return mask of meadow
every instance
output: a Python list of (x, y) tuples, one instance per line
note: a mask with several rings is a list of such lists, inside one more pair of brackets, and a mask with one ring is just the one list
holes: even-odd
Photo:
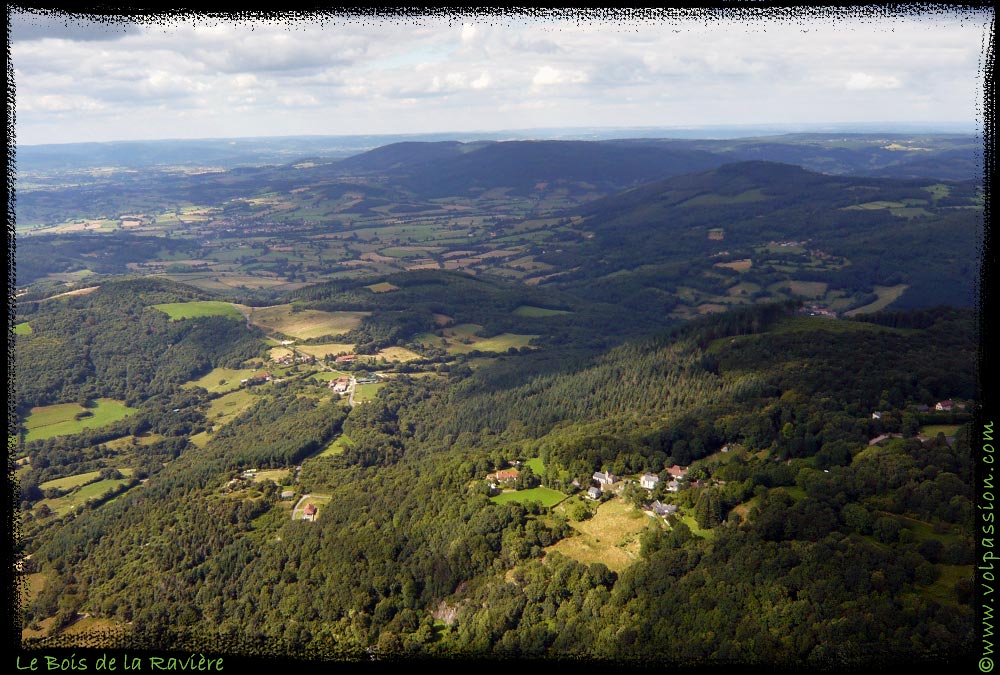
[(237, 308), (231, 303), (218, 301), (189, 301), (191, 302), (168, 303), (153, 305), (154, 308), (167, 314), (172, 321), (209, 316), (222, 316), (237, 320), (243, 320), (243, 316)]
[[(76, 403), (59, 404), (33, 408), (24, 421), (24, 425), (27, 430), (25, 440), (30, 441), (75, 434), (85, 429), (98, 428), (125, 418), (136, 412), (135, 408), (128, 407), (123, 402), (105, 398), (96, 399), (94, 408), (85, 408)], [(77, 415), (88, 412), (92, 414), (77, 420)]]

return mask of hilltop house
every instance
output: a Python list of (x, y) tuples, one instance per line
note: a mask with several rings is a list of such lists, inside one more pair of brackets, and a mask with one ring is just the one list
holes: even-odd
[(667, 469), (668, 473), (676, 480), (682, 479), (686, 476), (688, 472), (688, 468), (679, 466), (675, 464)]

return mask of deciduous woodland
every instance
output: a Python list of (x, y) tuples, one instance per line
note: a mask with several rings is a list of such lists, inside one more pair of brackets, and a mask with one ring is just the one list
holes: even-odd
[(824, 668), (965, 657), (974, 638), (971, 421), (977, 404), (975, 285), (984, 196), (956, 137), (918, 139), (939, 161), (917, 161), (861, 135), (846, 140), (790, 137), (774, 142), (768, 162), (748, 145), (655, 140), (590, 143), (400, 143), (346, 159), (239, 168), (205, 175), (149, 168), (88, 178), (81, 169), (48, 167), (18, 199), (17, 298), (14, 340), (17, 426), (11, 437), (19, 518), (16, 626), (28, 648), (90, 646), (244, 652), (252, 645), (293, 658), (583, 658), (622, 665), (735, 663)]

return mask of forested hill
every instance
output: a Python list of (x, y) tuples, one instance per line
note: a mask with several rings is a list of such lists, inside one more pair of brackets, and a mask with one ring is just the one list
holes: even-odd
[(448, 144), (427, 144), (411, 143), (386, 146), (338, 163), (336, 167), (386, 171), (399, 184), (426, 198), (468, 194), (472, 192), (507, 187), (513, 195), (531, 193), (541, 183), (572, 186), (576, 190), (604, 191), (621, 189), (653, 180), (718, 166), (722, 159), (704, 151), (651, 146), (630, 147), (611, 142), (560, 141), (509, 141), (500, 143)]
[(975, 182), (937, 182), (924, 179), (902, 180), (824, 175), (786, 164), (756, 161), (725, 165), (708, 171), (665, 179), (590, 203), (579, 210), (581, 229), (591, 235), (575, 247), (549, 252), (538, 259), (564, 267), (575, 265), (573, 272), (553, 280), (552, 284), (596, 288), (600, 299), (627, 298), (626, 289), (674, 293), (680, 285), (724, 298), (737, 281), (752, 293), (774, 287), (782, 278), (824, 284), (815, 297), (828, 305), (835, 297), (831, 291), (843, 291), (846, 295), (872, 293), (874, 286), (899, 288), (896, 308), (941, 305), (973, 306), (978, 266), (978, 245), (982, 235), (982, 196)]
[[(618, 663), (764, 662), (779, 665), (871, 664), (872, 654), (897, 659), (965, 654), (972, 627), (970, 450), (965, 435), (919, 439), (921, 426), (965, 419), (917, 412), (916, 405), (975, 396), (973, 313), (944, 309), (865, 322), (802, 317), (780, 304), (711, 317), (661, 336), (629, 342), (562, 373), (534, 374), (513, 357), (445, 378), (397, 377), (370, 402), (350, 409), (323, 403), (306, 380), (291, 380), (253, 394), (253, 403), (204, 443), (187, 445), (143, 486), (54, 526), (32, 545), (32, 565), (47, 581), (26, 611), (30, 620), (84, 613), (127, 635), (127, 645), (184, 639), (194, 649), (245, 644), (255, 638), (285, 656), (305, 652), (395, 656), (558, 657), (613, 659)], [(595, 470), (632, 478), (649, 471), (660, 476), (659, 498), (681, 509), (669, 525), (638, 510), (649, 497), (634, 484), (594, 502), (575, 494), (558, 506), (494, 501), (485, 478), (512, 459), (523, 462), (518, 487), (584, 493)], [(297, 482), (285, 483), (300, 494), (329, 495), (316, 522), (291, 519), (274, 482), (233, 491), (231, 476), (244, 468), (288, 466), (301, 461)], [(676, 463), (689, 468), (689, 478), (676, 494), (663, 490)], [(351, 440), (334, 453), (314, 454), (340, 429)], [(868, 442), (876, 434), (900, 434), (879, 447)]]

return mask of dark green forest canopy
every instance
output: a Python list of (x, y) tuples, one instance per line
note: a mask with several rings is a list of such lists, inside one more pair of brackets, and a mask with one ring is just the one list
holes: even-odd
[[(963, 434), (921, 442), (911, 435), (871, 449), (870, 436), (904, 429), (913, 404), (974, 397), (975, 318), (970, 311), (943, 309), (877, 316), (863, 323), (796, 316), (791, 303), (714, 316), (537, 374), (506, 359), (467, 375), (435, 380), (398, 378), (372, 402), (350, 409), (317, 401), (295, 382), (269, 391), (199, 449), (174, 432), (180, 448), (150, 447), (165, 464), (144, 486), (52, 525), (29, 543), (32, 560), (48, 581), (25, 609), (29, 623), (52, 615), (65, 624), (78, 612), (131, 625), (132, 637), (188, 633), (199, 645), (234, 636), (257, 636), (290, 654), (309, 645), (335, 645), (349, 656), (376, 644), (385, 654), (436, 655), (596, 656), (624, 659), (723, 660), (823, 664), (838, 644), (837, 658), (860, 659), (869, 652), (910, 654), (926, 632), (947, 653), (962, 652), (971, 627), (970, 591), (961, 573), (972, 562), (969, 442)], [(483, 476), (512, 458), (544, 457), (543, 483), (562, 489), (600, 469), (626, 475), (707, 461), (725, 443), (742, 449), (732, 462), (700, 465), (720, 486), (684, 489), (674, 499), (715, 536), (699, 537), (683, 522), (644, 534), (639, 559), (617, 574), (601, 563), (583, 563), (545, 548), (575, 535), (565, 514), (533, 504), (493, 504), (481, 489)], [(234, 471), (302, 465), (297, 494), (330, 494), (316, 523), (290, 519), (273, 483), (234, 493), (225, 489)], [(89, 299), (89, 312), (108, 306), (152, 322), (138, 307), (151, 298), (111, 292)], [(220, 320), (213, 333), (229, 341), (216, 362), (242, 357), (243, 324)], [(315, 456), (340, 430), (353, 441), (339, 456)], [(870, 418), (873, 407), (899, 412), (878, 423)], [(198, 320), (179, 343), (216, 322)], [(50, 315), (73, 317), (78, 299)], [(170, 326), (163, 318), (148, 324), (154, 335)], [(155, 289), (156, 302), (178, 297)], [(94, 360), (99, 376), (110, 365)]]
[[(346, 658), (489, 657), (597, 659), (620, 665), (767, 664), (824, 669), (967, 656), (974, 625), (970, 420), (980, 397), (973, 293), (985, 200), (970, 171), (968, 138), (928, 138), (929, 155), (892, 152), (869, 138), (804, 137), (678, 142), (656, 139), (586, 143), (400, 143), (344, 160), (239, 168), (215, 175), (152, 169), (97, 176), (41, 175), (17, 206), (38, 230), (21, 237), (14, 344), (17, 422), (12, 438), (25, 584), (31, 589), (15, 619), (30, 646), (79, 645), (88, 631), (109, 633), (107, 645), (251, 652), (254, 645), (284, 656), (336, 653)], [(302, 316), (342, 326), (301, 337), (284, 333)], [(597, 472), (618, 476), (616, 486), (589, 496)], [(171, 318), (156, 305), (209, 300)], [(356, 379), (343, 398), (331, 384)], [(230, 317), (205, 315), (225, 303)]]

